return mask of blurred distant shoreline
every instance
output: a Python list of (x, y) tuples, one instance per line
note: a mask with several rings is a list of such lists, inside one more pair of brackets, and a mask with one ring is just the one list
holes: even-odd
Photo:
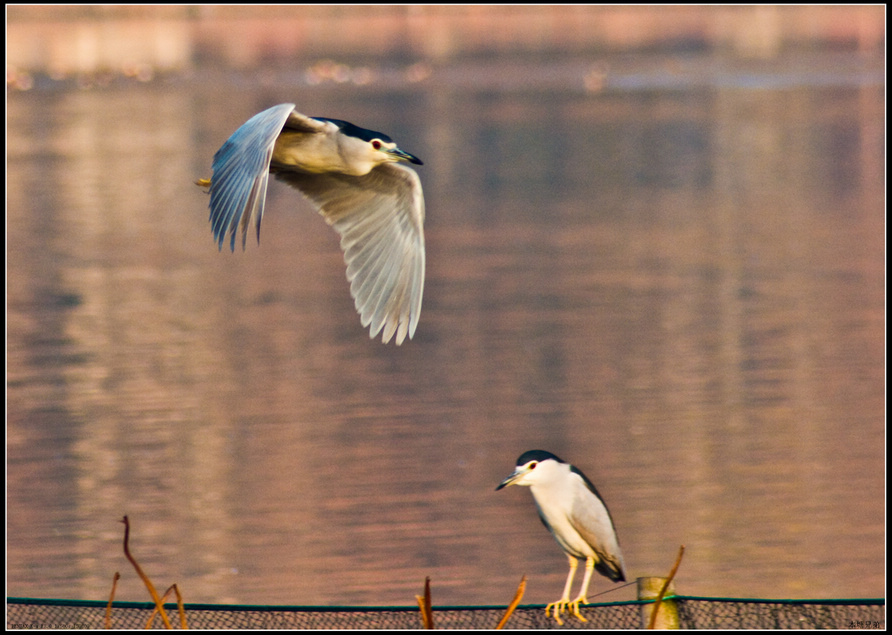
[(797, 6), (448, 6), (48, 6), (7, 6), (7, 82), (17, 74), (38, 73), (60, 78), (99, 73), (118, 73), (137, 77), (209, 67), (242, 69), (281, 68), (326, 57), (353, 64), (385, 59), (432, 63), (503, 56), (629, 53), (707, 52), (736, 59), (771, 59), (791, 51), (846, 51), (872, 56), (885, 54), (885, 7), (881, 5)]

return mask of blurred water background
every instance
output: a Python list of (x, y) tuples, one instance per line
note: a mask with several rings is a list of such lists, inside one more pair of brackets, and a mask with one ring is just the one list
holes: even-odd
[[(435, 604), (506, 604), (523, 573), (530, 577), (525, 603), (553, 601), (561, 592), (567, 561), (538, 520), (527, 490), (492, 491), (525, 449), (547, 449), (586, 470), (611, 507), (631, 577), (667, 574), (680, 543), (688, 547), (676, 587), (689, 595), (778, 598), (883, 597), (885, 590), (885, 91), (883, 11), (840, 7), (823, 31), (822, 12), (730, 12), (725, 8), (629, 12), (585, 9), (353, 7), (239, 8), (124, 9), (54, 14), (8, 9), (9, 59), (7, 77), (7, 593), (14, 596), (105, 599), (115, 571), (122, 571), (118, 599), (148, 599), (121, 550), (124, 513), (134, 525), (130, 547), (159, 588), (175, 582), (190, 602), (326, 605), (411, 605), (430, 575)], [(370, 340), (353, 309), (337, 237), (296, 191), (272, 184), (260, 242), (234, 254), (218, 251), (210, 234), (206, 195), (193, 184), (227, 136), (257, 111), (281, 102), (385, 132), (426, 162), (419, 169), (427, 201), (427, 283), (417, 337), (399, 348)], [(142, 42), (147, 55), (118, 56), (119, 68), (82, 54), (111, 33), (124, 44)], [(53, 46), (71, 37), (81, 54), (57, 55)], [(725, 29), (684, 30), (694, 17)], [(597, 599), (633, 599), (633, 587)], [(599, 577), (589, 597), (613, 587)]]

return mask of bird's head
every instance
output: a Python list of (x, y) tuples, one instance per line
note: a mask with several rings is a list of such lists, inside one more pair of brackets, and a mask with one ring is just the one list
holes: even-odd
[(515, 470), (512, 474), (498, 485), (497, 491), (510, 485), (531, 486), (548, 480), (564, 463), (559, 457), (546, 451), (538, 450), (533, 450), (524, 453), (518, 458)]
[(378, 165), (386, 163), (406, 162), (418, 165), (424, 165), (422, 161), (415, 156), (400, 149), (392, 139), (384, 133), (362, 128), (346, 121), (321, 117), (316, 119), (330, 122), (337, 126), (342, 137), (339, 144), (345, 152), (349, 154), (349, 163), (354, 166), (364, 165), (368, 167), (368, 171)]

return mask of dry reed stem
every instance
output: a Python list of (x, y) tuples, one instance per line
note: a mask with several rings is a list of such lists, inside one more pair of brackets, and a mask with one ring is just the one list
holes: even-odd
[(430, 577), (425, 577), (425, 585), (424, 596), (416, 596), (416, 599), (419, 605), (422, 624), (423, 629), (433, 629), (434, 627), (433, 616), (431, 602)]
[[(171, 593), (175, 593), (177, 600), (178, 611), (180, 619), (180, 625), (183, 630), (188, 630), (188, 626), (185, 614), (182, 597), (176, 583), (175, 583), (167, 589), (162, 597), (162, 604), (166, 603)], [(148, 622), (150, 626), (157, 612), (157, 606), (153, 611)]]
[[(153, 584), (130, 553), (129, 546), (129, 537), (130, 527), (128, 517), (125, 515), (122, 520), (125, 526), (124, 547), (124, 554), (134, 567), (138, 575), (142, 579), (148, 590), (167, 629), (172, 629), (172, 626), (164, 609), (163, 604)], [(154, 619), (154, 615), (151, 619)]]
[(685, 546), (681, 544), (677, 558), (674, 565), (664, 583), (655, 601), (653, 610), (651, 614), (648, 626), (648, 630), (653, 630), (655, 626), (657, 614), (661, 606), (663, 598), (668, 587), (676, 574), (682, 559), (685, 550)]
[[(145, 629), (151, 628), (155, 617), (158, 613), (158, 609), (156, 605), (152, 611), (147, 621)], [(161, 603), (162, 605), (166, 603), (173, 589), (172, 585), (165, 592), (161, 597)]]
[(188, 630), (188, 626), (185, 612), (183, 599), (181, 594), (176, 583), (173, 583), (172, 587), (176, 595), (179, 615), (180, 616), (181, 628), (184, 630)]
[(521, 580), (514, 597), (503, 616), (496, 627), (496, 630), (501, 630), (505, 625), (522, 599), (525, 591), (526, 581), (526, 576), (524, 575)]
[(116, 590), (117, 583), (120, 578), (120, 573), (116, 572), (113, 577), (113, 582), (110, 594), (109, 601), (107, 605), (105, 616), (105, 626), (106, 630), (111, 629), (111, 611), (113, 603)]

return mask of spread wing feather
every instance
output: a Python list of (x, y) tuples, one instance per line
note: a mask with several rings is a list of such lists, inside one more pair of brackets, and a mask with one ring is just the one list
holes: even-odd
[(287, 121), (293, 120), (294, 104), (280, 104), (254, 116), (233, 133), (214, 156), (210, 192), (210, 219), (214, 236), (221, 250), (227, 232), (230, 236), (230, 248), (234, 250), (237, 231), (241, 231), (243, 249), (246, 241), (247, 228), (253, 222), (256, 226), (258, 237), (265, 203), (269, 174), (269, 167), (275, 142)]
[(336, 173), (311, 175), (294, 171), (277, 172), (276, 177), (299, 190), (318, 207), (324, 218), (340, 235), (352, 294), (363, 325), (370, 327), (370, 334), (373, 338), (383, 329), (383, 341), (388, 341), (395, 334), (397, 344), (414, 335), (418, 320), (423, 292), (425, 253), (423, 233), (424, 205), (420, 181), (415, 171), (396, 164), (382, 164), (361, 177)]

